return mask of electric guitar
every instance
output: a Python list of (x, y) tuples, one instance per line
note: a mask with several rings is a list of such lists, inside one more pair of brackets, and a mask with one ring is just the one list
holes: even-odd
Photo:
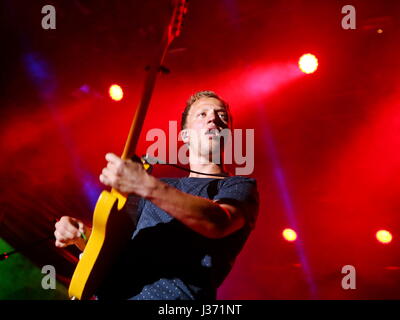
[[(135, 226), (128, 214), (123, 209), (127, 199), (116, 190), (112, 189), (111, 191), (103, 191), (100, 195), (96, 204), (93, 216), (92, 232), (75, 270), (71, 280), (68, 293), (71, 299), (77, 299), (82, 300), (91, 298), (106, 276), (121, 250), (131, 238)], [(166, 53), (171, 43), (180, 33), (183, 17), (187, 11), (187, 0), (177, 0), (174, 8), (170, 23), (164, 33), (160, 46), (153, 63), (148, 70), (141, 98), (135, 114), (121, 158), (124, 159), (131, 159), (135, 154), (137, 144), (153, 91), (158, 73), (162, 68), (162, 64)], [(143, 161), (144, 168), (147, 170), (150, 166)]]

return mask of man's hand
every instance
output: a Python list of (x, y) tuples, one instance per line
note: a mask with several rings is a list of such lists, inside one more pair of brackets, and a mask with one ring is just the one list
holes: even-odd
[(63, 248), (70, 245), (74, 244), (83, 251), (85, 244), (85, 242), (82, 237), (82, 233), (87, 239), (90, 235), (91, 230), (80, 220), (67, 216), (63, 216), (55, 225), (56, 229), (54, 233), (56, 239), (55, 244), (56, 247)]
[(124, 160), (112, 153), (107, 153), (105, 157), (108, 162), (106, 167), (103, 169), (99, 178), (102, 183), (117, 190), (122, 194), (126, 196), (129, 194), (135, 194), (139, 196), (145, 196), (145, 190), (146, 182), (149, 176), (144, 168), (142, 163), (136, 162), (129, 160)]

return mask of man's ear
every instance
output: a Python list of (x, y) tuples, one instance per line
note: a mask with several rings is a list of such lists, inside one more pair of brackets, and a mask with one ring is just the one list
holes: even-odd
[(182, 129), (184, 130), (181, 130), (180, 134), (183, 142), (186, 143), (190, 142), (189, 141), (189, 134), (187, 129)]

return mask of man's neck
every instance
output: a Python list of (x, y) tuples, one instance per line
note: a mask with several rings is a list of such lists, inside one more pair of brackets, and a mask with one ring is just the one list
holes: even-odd
[[(207, 174), (207, 175), (200, 174), (192, 172), (190, 173), (189, 177), (207, 178), (214, 177), (209, 175), (210, 174), (222, 174), (226, 172), (224, 172), (222, 164), (218, 164), (211, 162), (210, 162), (205, 159), (197, 157), (191, 156), (189, 156), (189, 165), (191, 170)], [(213, 176), (216, 178), (222, 178), (224, 177)]]

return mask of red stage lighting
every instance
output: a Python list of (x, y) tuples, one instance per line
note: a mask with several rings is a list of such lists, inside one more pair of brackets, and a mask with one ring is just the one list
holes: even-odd
[(112, 100), (113, 99), (115, 101), (120, 101), (123, 97), (123, 92), (122, 88), (118, 85), (116, 84), (114, 84), (110, 86), (109, 90), (109, 94)]
[(297, 234), (293, 229), (287, 228), (283, 230), (282, 235), (285, 240), (291, 242), (295, 241), (297, 238)]
[(305, 73), (308, 74), (312, 73), (316, 71), (318, 67), (318, 60), (315, 55), (311, 54), (308, 53), (301, 56), (298, 63), (300, 70)]
[(376, 234), (376, 236), (377, 240), (383, 244), (387, 244), (391, 242), (392, 240), (392, 235), (389, 231), (385, 230), (379, 230)]

